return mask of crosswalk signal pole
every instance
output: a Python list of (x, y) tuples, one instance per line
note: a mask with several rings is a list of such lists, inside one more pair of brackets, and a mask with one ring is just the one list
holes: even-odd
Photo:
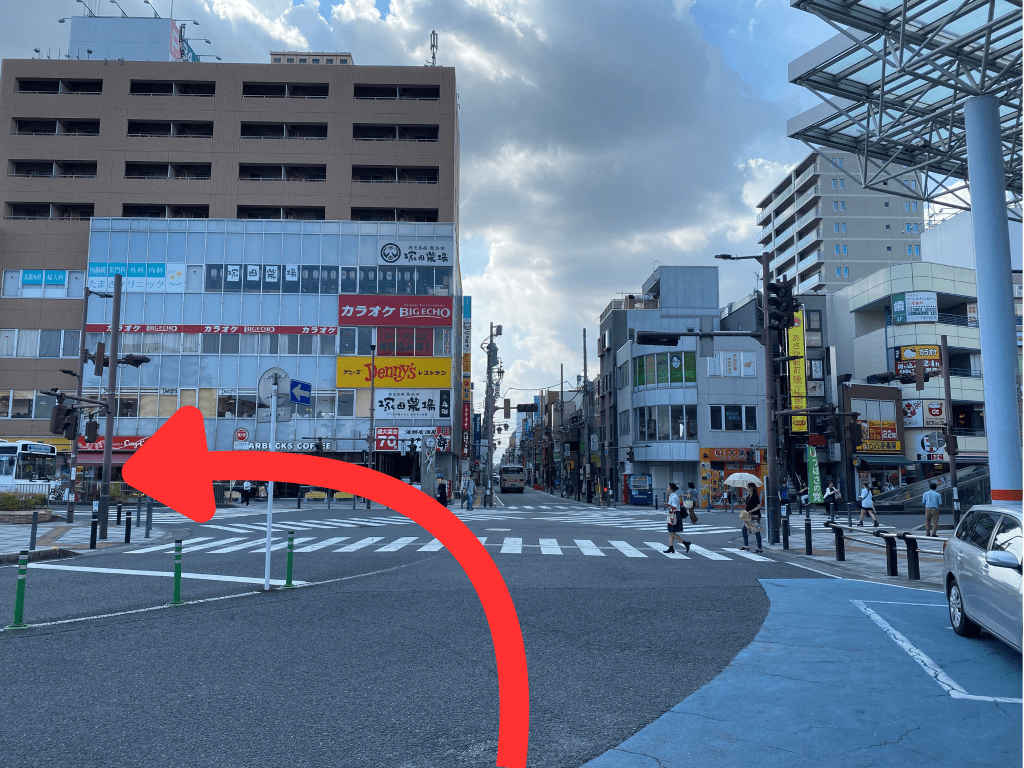
[[(271, 544), (274, 488), (274, 480), (269, 480), (267, 491), (268, 500), (267, 505), (266, 528), (265, 568), (264, 591), (270, 591)], [(270, 452), (274, 451), (276, 447), (276, 432), (278, 401), (278, 379), (277, 374), (273, 373), (271, 405)]]

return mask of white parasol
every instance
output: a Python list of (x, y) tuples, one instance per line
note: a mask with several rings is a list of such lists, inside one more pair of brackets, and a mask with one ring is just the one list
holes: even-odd
[(758, 487), (762, 487), (762, 481), (753, 474), (745, 472), (738, 472), (730, 475), (725, 479), (724, 484), (728, 486), (739, 487), (746, 487), (749, 483), (753, 483)]

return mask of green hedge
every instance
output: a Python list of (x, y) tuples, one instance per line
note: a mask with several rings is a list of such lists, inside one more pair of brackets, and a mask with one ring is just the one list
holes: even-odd
[(0, 496), (0, 510), (7, 511), (32, 510), (44, 506), (46, 499), (45, 495), (39, 494), (24, 496), (13, 493), (2, 493)]

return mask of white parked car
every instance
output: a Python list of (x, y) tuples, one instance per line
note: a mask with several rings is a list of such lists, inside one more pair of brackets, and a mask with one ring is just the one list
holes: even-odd
[(975, 506), (962, 518), (953, 535), (943, 544), (944, 560), (943, 576), (952, 627), (960, 636), (975, 637), (984, 629), (1017, 650), (1022, 648), (1022, 548), (1022, 510), (1020, 506), (994, 504)]

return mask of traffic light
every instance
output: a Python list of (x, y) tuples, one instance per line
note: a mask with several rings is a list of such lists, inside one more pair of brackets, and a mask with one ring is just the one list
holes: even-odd
[(629, 462), (633, 462), (635, 461), (635, 457), (634, 450), (630, 447), (627, 451), (627, 458)]
[(120, 362), (138, 368), (142, 365), (151, 362), (150, 358), (146, 356), (134, 354), (129, 354), (122, 358)]
[(784, 282), (776, 282), (768, 285), (768, 290), (771, 295), (768, 298), (768, 304), (772, 308), (769, 313), (770, 322), (774, 323), (779, 329), (788, 329), (795, 325), (795, 313), (797, 306), (792, 286)]
[(945, 448), (947, 455), (952, 456), (957, 455), (958, 451), (957, 435), (951, 433), (945, 434)]
[(828, 438), (831, 442), (835, 443), (839, 442), (839, 433), (841, 429), (836, 417), (829, 417), (827, 420), (827, 428)]
[(923, 360), (917, 359), (914, 364), (915, 372), (915, 378), (916, 390), (920, 391), (924, 389), (926, 380)]
[(91, 418), (90, 417), (85, 426), (85, 439), (87, 443), (95, 443), (98, 438), (98, 429), (99, 427), (98, 422)]
[(51, 434), (63, 434), (65, 421), (69, 411), (74, 410), (70, 407), (59, 403), (52, 406), (50, 424), (49, 430)]
[(506, 420), (511, 418), (511, 404), (510, 399), (505, 398), (503, 402), (503, 415)]
[(96, 352), (94, 356), (95, 367), (94, 372), (97, 377), (102, 377), (105, 365), (106, 365), (105, 344), (104, 342), (98, 342)]
[(854, 421), (849, 426), (850, 437), (853, 447), (856, 448), (863, 444), (864, 441), (862, 425), (858, 422)]

